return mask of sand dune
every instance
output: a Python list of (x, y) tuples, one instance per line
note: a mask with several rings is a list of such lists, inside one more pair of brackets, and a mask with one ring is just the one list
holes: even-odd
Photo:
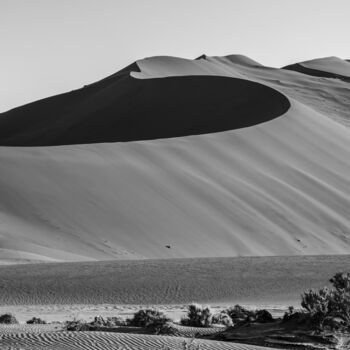
[[(310, 76), (287, 70), (264, 67), (241, 56), (209, 57), (193, 60), (168, 57), (159, 57), (141, 60), (109, 78), (68, 95), (63, 95), (12, 110), (0, 116), (2, 144), (9, 142), (7, 131), (14, 129), (13, 144), (30, 144), (71, 143), (55, 147), (0, 147), (0, 245), (6, 252), (6, 263), (12, 258), (18, 263), (18, 252), (22, 252), (23, 259), (69, 261), (111, 259), (270, 255), (347, 254), (350, 247), (350, 162), (350, 129), (344, 126), (349, 124), (350, 85), (344, 81)], [(74, 137), (97, 135), (114, 135), (114, 129), (106, 121), (101, 132), (92, 121), (98, 115), (101, 121), (113, 118), (106, 106), (114, 104), (114, 79), (135, 80), (140, 87), (149, 84), (159, 94), (172, 91), (171, 100), (179, 94), (180, 106), (186, 97), (171, 84), (176, 82), (198, 88), (197, 104), (217, 98), (210, 89), (222, 84), (230, 90), (224, 97), (230, 99), (231, 89), (235, 98), (226, 105), (228, 113), (218, 107), (227, 101), (216, 102), (215, 109), (204, 103), (205, 119), (198, 113), (192, 120), (173, 113), (168, 135), (177, 137), (159, 139), (167, 125), (167, 113), (154, 102), (156, 123), (152, 124), (150, 110), (143, 116), (142, 131), (137, 123), (121, 125), (121, 130), (128, 130), (133, 139), (158, 137), (153, 140), (72, 145), (78, 142)], [(64, 114), (73, 105), (84, 106), (76, 121), (74, 111)], [(107, 88), (110, 83), (113, 87), (107, 95), (95, 93), (102, 85)], [(211, 96), (203, 94), (199, 82), (209, 82), (208, 87)], [(238, 108), (242, 96), (242, 114), (232, 113)], [(84, 111), (91, 112), (94, 118), (85, 117)], [(87, 134), (82, 128), (85, 122), (89, 126)], [(174, 103), (174, 111), (182, 111)], [(53, 128), (52, 133), (47, 131), (47, 125)], [(68, 97), (71, 102), (61, 105)], [(248, 125), (243, 129), (227, 130)], [(173, 125), (182, 125), (178, 131)], [(52, 103), (49, 114), (46, 109)], [(250, 105), (256, 102), (259, 108)], [(35, 107), (38, 113), (29, 110)], [(146, 88), (142, 93), (150, 94)]]
[(314, 76), (330, 78), (335, 78), (350, 82), (350, 64), (347, 60), (343, 60), (337, 57), (327, 57), (325, 58), (317, 59), (298, 63), (284, 67), (284, 68), (296, 71), (302, 73)]
[(0, 144), (10, 146), (44, 146), (109, 142), (119, 142), (155, 139), (205, 134), (252, 126), (279, 117), (289, 109), (290, 103), (285, 96), (273, 89), (261, 84), (242, 79), (214, 76), (181, 76), (151, 79), (137, 79), (131, 76), (129, 71), (124, 72), (86, 87), (80, 90), (32, 103), (3, 114), (0, 118)]

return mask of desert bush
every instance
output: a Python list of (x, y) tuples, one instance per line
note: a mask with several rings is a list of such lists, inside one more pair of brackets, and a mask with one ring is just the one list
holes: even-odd
[(75, 319), (71, 321), (67, 321), (65, 325), (65, 329), (68, 331), (88, 331), (95, 327), (83, 320), (79, 320)]
[(306, 318), (308, 319), (309, 327), (320, 332), (327, 327), (336, 330), (350, 330), (350, 273), (337, 273), (329, 280), (333, 286), (333, 289), (323, 288), (318, 291), (313, 290), (309, 290), (303, 293), (301, 297), (301, 307), (305, 310)]
[(28, 324), (45, 324), (48, 323), (44, 320), (43, 320), (40, 318), (33, 317), (33, 318), (25, 322)]
[(235, 306), (229, 308), (223, 311), (227, 314), (228, 314), (234, 324), (242, 323), (257, 322), (262, 323), (273, 322), (274, 320), (270, 312), (264, 309), (260, 310), (249, 310), (239, 305), (235, 305)]
[(215, 324), (221, 324), (227, 326), (225, 327), (229, 327), (233, 325), (233, 323), (231, 317), (224, 311), (220, 311), (222, 312), (213, 315), (212, 319), (212, 323)]
[(324, 328), (324, 323), (329, 316), (330, 316), (331, 312), (330, 304), (332, 296), (332, 292), (325, 287), (318, 291), (310, 290), (303, 293), (301, 297), (301, 306), (308, 312), (310, 327), (321, 330)]
[(267, 323), (272, 322), (274, 321), (273, 317), (270, 312), (264, 309), (260, 310), (255, 311), (255, 322), (263, 323)]
[(0, 324), (17, 324), (19, 323), (14, 315), (10, 313), (6, 314), (4, 314), (0, 316)]
[(334, 287), (334, 291), (331, 295), (329, 308), (332, 315), (334, 317), (340, 318), (343, 322), (345, 326), (350, 330), (350, 273), (336, 273), (330, 281)]
[(211, 311), (209, 307), (205, 307), (198, 304), (189, 304), (188, 309), (187, 316), (181, 319), (181, 324), (186, 326), (199, 327), (209, 327), (212, 323), (212, 315)]
[(75, 318), (71, 321), (66, 321), (65, 326), (66, 330), (71, 331), (94, 331), (101, 330), (101, 328), (104, 328), (120, 326), (127, 326), (127, 321), (120, 317), (110, 317), (104, 318), (101, 316), (96, 316), (92, 322), (88, 322)]
[(239, 305), (234, 305), (236, 306), (231, 307), (224, 311), (232, 318), (233, 323), (240, 323), (238, 322), (253, 320), (255, 316), (254, 312), (243, 307)]
[(112, 317), (107, 317), (106, 320), (106, 326), (109, 327), (123, 326), (127, 326), (127, 324), (126, 320), (120, 317), (116, 316)]
[(163, 313), (157, 310), (151, 309), (142, 309), (140, 310), (134, 314), (133, 318), (128, 320), (128, 324), (132, 326), (143, 327), (152, 328), (150, 329), (158, 330), (160, 329), (168, 323), (173, 321), (169, 318)]

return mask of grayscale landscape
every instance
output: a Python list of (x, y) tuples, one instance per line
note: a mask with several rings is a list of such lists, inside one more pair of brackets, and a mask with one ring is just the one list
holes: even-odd
[[(85, 46), (83, 28), (76, 29), (81, 40), (71, 57), (81, 57), (82, 66), (90, 64), (99, 77), (72, 90), (70, 84), (52, 94), (47, 55), (27, 55), (37, 79), (25, 93), (14, 82), (31, 78), (15, 62), (17, 49), (9, 49), (4, 57), (14, 77), (0, 84), (0, 93), (4, 98), (0, 118), (0, 349), (42, 350), (81, 349), (237, 350), (254, 349), (348, 349), (350, 344), (350, 51), (339, 50), (346, 44), (342, 41), (332, 55), (306, 57), (296, 44), (295, 55), (280, 54), (282, 64), (273, 66), (242, 53), (211, 55), (203, 54), (204, 46), (190, 59), (183, 45), (203, 36), (194, 31), (195, 24), (183, 22), (190, 34), (175, 34), (164, 24), (168, 34), (184, 38), (184, 42), (172, 42), (165, 35), (146, 58), (141, 33), (146, 17), (136, 26), (124, 21), (121, 14), (151, 14), (158, 22), (157, 11), (161, 9), (172, 24), (167, 5), (151, 0), (147, 8), (105, 0), (86, 4), (86, 19), (64, 18), (67, 8), (80, 15), (80, 10), (65, 1), (51, 6), (35, 0), (31, 9), (16, 1), (3, 0), (4, 26), (10, 37), (15, 12), (24, 20), (40, 18), (41, 9), (56, 26), (63, 17), (68, 25), (95, 23), (95, 14), (104, 14), (110, 21), (98, 20), (101, 29), (112, 25), (130, 31), (126, 36), (137, 40), (122, 48), (120, 32), (112, 31), (105, 35), (121, 45), (113, 54), (125, 64), (103, 76), (104, 57), (96, 59), (81, 56)], [(47, 38), (44, 29), (31, 36), (37, 24), (30, 22), (27, 34), (23, 23), (17, 31), (24, 38)], [(238, 11), (234, 16), (239, 22), (239, 9), (249, 18), (249, 8), (240, 1), (222, 1), (228, 9)], [(326, 1), (315, 15), (315, 27), (324, 28), (320, 18), (327, 16), (334, 2)], [(269, 19), (276, 0), (248, 0), (261, 8)], [(62, 81), (74, 76), (71, 66), (55, 58)], [(52, 33), (68, 43), (73, 42), (69, 32), (59, 26)], [(202, 17), (211, 16), (209, 8), (229, 18), (219, 6), (209, 1)], [(174, 7), (175, 13), (195, 13), (194, 3)], [(328, 53), (330, 49), (319, 49), (302, 40), (308, 53)], [(270, 48), (258, 48), (273, 57), (280, 47)], [(234, 24), (218, 22), (217, 33)], [(43, 75), (37, 72), (33, 61), (42, 62)], [(339, 0), (338, 10), (350, 9), (345, 1)], [(120, 23), (108, 16), (120, 10)], [(290, 15), (299, 18), (298, 9), (290, 8)], [(132, 58), (138, 45), (140, 56)], [(9, 38), (3, 47), (13, 47)], [(243, 33), (234, 37), (245, 42)], [(308, 17), (312, 8), (307, 5), (305, 12)], [(152, 39), (147, 37), (147, 45), (152, 48)], [(274, 30), (290, 31), (276, 25)], [(246, 47), (259, 45), (257, 39)], [(336, 26), (347, 26), (340, 19)], [(86, 26), (93, 38), (93, 27)], [(144, 28), (147, 33), (154, 23)], [(231, 34), (222, 32), (222, 39)], [(173, 46), (180, 54), (173, 55)]]

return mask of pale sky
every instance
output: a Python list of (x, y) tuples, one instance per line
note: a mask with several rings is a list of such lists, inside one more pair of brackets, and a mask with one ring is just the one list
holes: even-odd
[(123, 0), (0, 0), (0, 112), (45, 97), (75, 89), (114, 73), (138, 59), (158, 55), (165, 55), (194, 58), (202, 54), (212, 55), (243, 54), (265, 65), (277, 67), (318, 57), (333, 56), (350, 59), (349, 37), (350, 33), (350, 0)]

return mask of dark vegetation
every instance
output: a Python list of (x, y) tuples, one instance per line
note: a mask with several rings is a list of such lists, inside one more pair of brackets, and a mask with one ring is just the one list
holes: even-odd
[(234, 326), (229, 328), (218, 335), (213, 336), (214, 339), (232, 341), (270, 347), (308, 349), (314, 348), (331, 349), (349, 349), (350, 329), (350, 273), (337, 273), (330, 280), (331, 288), (322, 288), (318, 290), (307, 290), (301, 296), (301, 308), (296, 310), (291, 305), (282, 319), (273, 319), (271, 315), (265, 310), (261, 310), (255, 311), (247, 310), (237, 305), (225, 311), (232, 319)]
[(132, 319), (127, 320), (127, 323), (132, 326), (149, 328), (153, 330), (157, 331), (161, 329), (168, 323), (173, 321), (169, 318), (163, 313), (157, 310), (151, 309), (142, 309), (137, 312), (134, 315)]
[(28, 324), (44, 324), (48, 323), (46, 321), (41, 319), (42, 318), (33, 317), (33, 318), (25, 322)]
[(317, 332), (321, 332), (326, 330), (335, 331), (341, 331), (350, 332), (350, 273), (337, 273), (330, 280), (332, 287), (331, 289), (325, 287), (319, 290), (309, 290), (304, 292), (301, 297), (301, 301), (302, 311), (295, 311), (291, 308), (285, 315), (283, 319), (284, 322), (295, 321), (300, 324), (304, 325), (308, 328)]
[(0, 316), (0, 324), (18, 324), (18, 322), (15, 316), (10, 313), (6, 314), (4, 314)]
[(212, 323), (212, 315), (211, 311), (209, 307), (204, 307), (198, 304), (189, 304), (188, 309), (187, 316), (181, 319), (181, 324), (185, 326), (200, 327), (209, 327)]

